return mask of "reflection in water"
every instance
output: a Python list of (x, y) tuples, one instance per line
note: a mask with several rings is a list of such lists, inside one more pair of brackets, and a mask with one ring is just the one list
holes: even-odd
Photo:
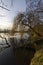
[[(26, 42), (26, 45), (29, 41), (28, 42), (29, 35), (26, 33), (23, 34), (22, 39), (21, 36), (19, 33), (15, 33), (14, 36), (10, 36), (10, 35), (6, 33), (7, 34), (3, 33), (0, 33), (0, 34), (3, 38), (0, 37), (0, 45), (3, 45), (1, 46), (6, 45), (7, 45), (6, 42), (5, 38), (6, 38), (8, 43), (11, 44), (13, 42), (11, 42), (13, 38), (14, 42), (15, 43), (20, 46), (21, 44), (22, 46), (22, 41), (24, 45)], [(11, 40), (9, 39), (12, 38)]]

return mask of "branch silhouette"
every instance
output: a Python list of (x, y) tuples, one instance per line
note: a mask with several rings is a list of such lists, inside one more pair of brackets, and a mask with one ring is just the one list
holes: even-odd
[(8, 11), (10, 11), (10, 10), (3, 6), (0, 6), (2, 8)]

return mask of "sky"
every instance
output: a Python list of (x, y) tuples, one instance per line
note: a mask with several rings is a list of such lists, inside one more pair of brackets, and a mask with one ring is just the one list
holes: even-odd
[[(9, 30), (12, 26), (14, 17), (19, 13), (17, 12), (25, 12), (26, 10), (26, 6), (27, 8), (26, 3), (25, 0), (12, 0), (13, 2), (13, 6), (11, 6), (11, 0), (2, 0), (2, 4), (1, 1), (1, 0), (0, 1), (0, 6), (3, 6), (10, 10), (11, 11), (8, 11), (0, 7), (0, 28), (3, 29), (8, 29), (9, 27)], [(28, 2), (29, 7), (28, 8), (31, 7), (30, 9), (35, 9), (39, 0), (27, 0)], [(43, 0), (41, 0), (42, 3), (41, 3), (43, 7)], [(32, 5), (31, 2), (34, 2)], [(4, 3), (4, 4), (3, 5), (3, 3)]]
[[(13, 6), (11, 6), (11, 0), (2, 0), (3, 3), (5, 3), (3, 4), (1, 3), (1, 0), (0, 0), (0, 6), (3, 6), (10, 10), (10, 11), (8, 11), (0, 7), (0, 27), (1, 29), (7, 29), (7, 28), (11, 28), (12, 27), (12, 22), (14, 18), (17, 15), (18, 12), (24, 12), (26, 10), (26, 3), (25, 3), (25, 0), (12, 0), (13, 1)], [(5, 5), (4, 5), (5, 4)]]

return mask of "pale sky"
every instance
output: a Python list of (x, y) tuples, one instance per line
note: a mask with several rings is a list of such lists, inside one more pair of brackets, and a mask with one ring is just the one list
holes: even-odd
[[(14, 18), (17, 14), (19, 12), (25, 12), (26, 10), (26, 4), (25, 0), (12, 0), (13, 2), (13, 6), (11, 6), (11, 0), (2, 0), (4, 3), (3, 5), (5, 8), (4, 4), (8, 7), (5, 7), (7, 8), (11, 11), (8, 11), (4, 9), (3, 9), (0, 7), (0, 28), (2, 29), (6, 29), (10, 27), (11, 29), (12, 25), (12, 22)], [(0, 0), (0, 5), (1, 7), (2, 5), (1, 0)], [(33, 9), (36, 8), (35, 5), (34, 7), (32, 3)], [(29, 1), (29, 6), (31, 6), (31, 3)], [(34, 2), (34, 6), (35, 4), (38, 5), (36, 3), (38, 2)], [(41, 0), (42, 2), (42, 6), (43, 4), (43, 0)], [(37, 1), (35, 0), (29, 0), (32, 1)], [(36, 0), (38, 1), (40, 0)], [(32, 9), (32, 8), (31, 7), (31, 9)]]
[[(5, 4), (6, 5), (7, 5), (6, 9), (7, 8), (11, 11), (8, 11), (4, 9), (3, 9), (0, 7), (0, 27), (2, 29), (6, 29), (12, 26), (12, 22), (15, 16), (16, 16), (18, 12), (24, 12), (26, 9), (26, 5), (25, 0), (13, 0), (13, 6), (11, 6), (11, 0), (2, 0)], [(2, 3), (1, 3), (0, 4), (1, 7), (2, 5)], [(5, 7), (4, 4), (3, 6)], [(0, 1), (1, 2), (1, 1), (1, 0)]]

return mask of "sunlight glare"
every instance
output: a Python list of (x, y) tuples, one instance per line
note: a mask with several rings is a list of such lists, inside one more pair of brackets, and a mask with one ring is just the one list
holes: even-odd
[(12, 23), (8, 21), (9, 20), (5, 17), (1, 18), (0, 19), (0, 29), (11, 29), (12, 25)]

